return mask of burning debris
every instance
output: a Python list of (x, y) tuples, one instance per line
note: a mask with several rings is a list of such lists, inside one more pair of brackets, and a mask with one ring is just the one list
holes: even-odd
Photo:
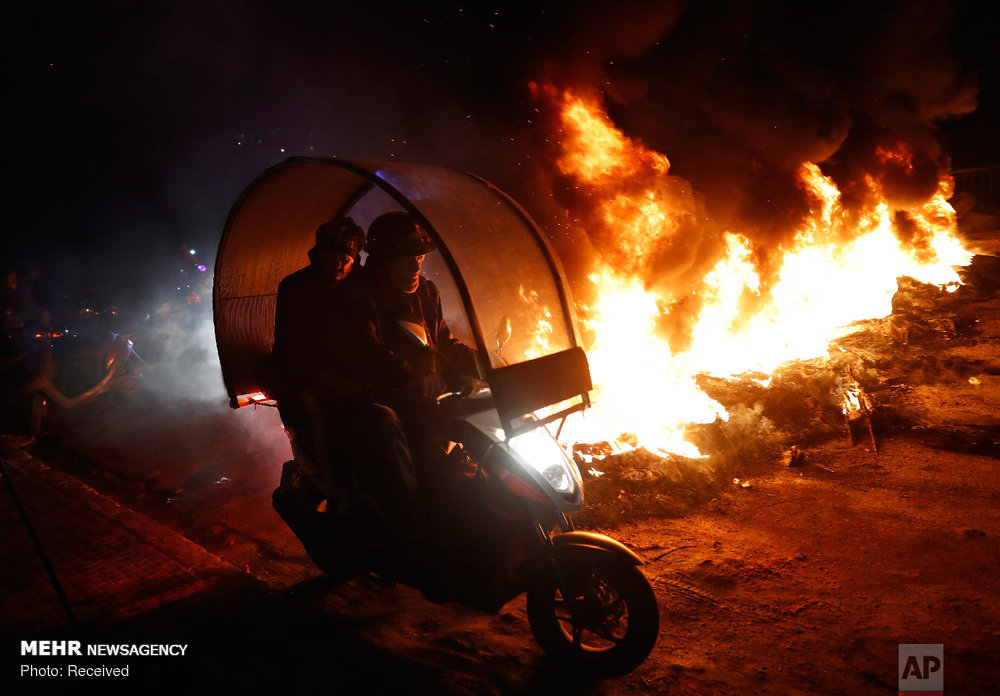
[[(693, 384), (699, 372), (725, 377), (756, 371), (769, 375), (780, 363), (824, 355), (831, 340), (850, 332), (843, 328), (856, 320), (889, 315), (899, 276), (911, 276), (928, 283), (957, 287), (960, 281), (952, 266), (970, 262), (955, 235), (955, 215), (946, 202), (951, 182), (945, 177), (928, 201), (905, 211), (892, 211), (877, 180), (866, 179), (865, 205), (852, 210), (833, 181), (811, 162), (802, 163), (798, 181), (810, 202), (810, 212), (786, 247), (768, 252), (741, 232), (716, 229), (711, 219), (697, 216), (695, 208), (671, 193), (683, 185), (669, 173), (669, 161), (621, 134), (594, 103), (567, 91), (553, 98), (563, 114), (565, 156), (557, 162), (563, 174), (591, 190), (591, 223), (599, 225), (595, 243), (602, 258), (591, 278), (597, 300), (582, 308), (583, 322), (594, 340), (589, 352), (598, 393), (595, 399), (599, 411), (610, 402), (616, 420), (628, 409), (627, 420), (650, 425), (635, 429), (658, 450), (698, 456), (680, 444), (685, 424), (710, 422), (726, 413)], [(665, 274), (663, 253), (687, 256), (678, 246), (691, 238), (701, 240), (695, 253), (716, 258), (699, 277), (693, 266), (680, 276)], [(658, 438), (648, 432), (657, 428), (647, 414), (656, 393), (672, 395), (668, 413), (657, 413), (661, 432)], [(633, 258), (633, 264), (620, 263), (622, 256)]]
[(784, 452), (782, 456), (782, 463), (787, 467), (795, 467), (802, 466), (806, 460), (804, 452), (795, 445), (792, 445), (789, 449)]
[(859, 427), (866, 428), (871, 441), (873, 453), (878, 451), (872, 424), (872, 416), (874, 412), (874, 408), (868, 394), (854, 378), (850, 367), (847, 367), (843, 378), (838, 385), (837, 392), (841, 401), (841, 407), (845, 418), (848, 440), (851, 445), (855, 445), (855, 437), (854, 428)]
[[(549, 85), (535, 86), (536, 96), (558, 113), (559, 151), (555, 161), (560, 179), (578, 191), (572, 202), (598, 253), (580, 308), (595, 389), (593, 411), (567, 427), (566, 435), (575, 442), (607, 442), (621, 452), (643, 448), (658, 456), (706, 457), (691, 436), (698, 426), (727, 421), (730, 412), (698, 384), (701, 375), (768, 386), (784, 362), (825, 358), (831, 342), (858, 330), (857, 321), (890, 316), (901, 276), (954, 292), (962, 283), (954, 267), (968, 264), (971, 258), (958, 239), (955, 212), (948, 203), (953, 184), (946, 173), (927, 186), (928, 171), (938, 172), (910, 144), (886, 135), (868, 142), (870, 168), (841, 185), (817, 163), (802, 160), (794, 176), (805, 207), (778, 244), (758, 236), (755, 223), (714, 217), (688, 181), (672, 173), (670, 159), (623, 133), (605, 112), (597, 92)], [(874, 448), (870, 401), (856, 382), (840, 387), (847, 426), (867, 428)], [(914, 189), (903, 195), (908, 181)]]
[[(584, 475), (589, 507), (582, 522), (609, 525), (656, 516), (678, 516), (719, 496), (721, 491), (759, 478), (775, 476), (776, 461), (795, 471), (795, 476), (838, 471), (825, 465), (844, 455), (862, 460), (855, 465), (879, 467), (874, 455), (891, 439), (917, 441), (937, 449), (1000, 457), (1000, 433), (991, 399), (982, 397), (984, 388), (1000, 394), (1000, 382), (993, 375), (1000, 366), (1000, 354), (981, 343), (995, 335), (1000, 321), (989, 274), (981, 279), (969, 273), (958, 293), (916, 283), (901, 283), (896, 304), (919, 304), (927, 315), (943, 319), (913, 330), (906, 345), (898, 341), (899, 315), (859, 323), (854, 333), (834, 341), (825, 357), (791, 362), (777, 369), (765, 387), (760, 381), (699, 376), (697, 384), (730, 413), (729, 421), (688, 428), (688, 435), (709, 458), (693, 459), (674, 454), (662, 456), (641, 447), (621, 452), (605, 442), (599, 446), (575, 445), (574, 452), (580, 465), (582, 453), (600, 452), (600, 481)], [(873, 454), (866, 456), (853, 449), (862, 443)]]

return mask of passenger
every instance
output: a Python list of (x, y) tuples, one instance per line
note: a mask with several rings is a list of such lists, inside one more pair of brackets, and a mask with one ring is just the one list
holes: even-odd
[(344, 376), (350, 371), (341, 351), (344, 320), (341, 283), (350, 274), (364, 241), (364, 232), (349, 218), (337, 218), (317, 228), (314, 247), (308, 251), (310, 265), (284, 278), (279, 285), (276, 305), (271, 390), (278, 403), (282, 420), (286, 427), (308, 436), (314, 443), (315, 456), (328, 460), (341, 468), (310, 472), (328, 495), (335, 487), (348, 485), (342, 458), (330, 458), (326, 450), (335, 445), (345, 411), (352, 403), (357, 387)]

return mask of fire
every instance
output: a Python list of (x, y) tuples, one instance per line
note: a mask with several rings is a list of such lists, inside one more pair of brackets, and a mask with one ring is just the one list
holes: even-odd
[(669, 246), (695, 213), (694, 203), (688, 190), (679, 190), (668, 177), (670, 162), (666, 156), (648, 149), (622, 134), (603, 113), (584, 98), (566, 93), (562, 113), (564, 128), (576, 146), (565, 149), (557, 164), (563, 172), (572, 172), (575, 178), (590, 189), (601, 192), (599, 217), (604, 225), (615, 230), (615, 243), (608, 248), (607, 261), (634, 274), (642, 274), (647, 264), (647, 250), (653, 247)]
[(897, 142), (894, 147), (890, 148), (883, 145), (880, 145), (875, 148), (875, 154), (881, 163), (893, 163), (903, 168), (906, 173), (912, 173), (914, 169), (913, 158), (913, 152), (905, 143)]
[[(593, 410), (568, 428), (567, 437), (578, 442), (610, 441), (623, 450), (641, 445), (652, 451), (698, 457), (701, 452), (683, 439), (686, 426), (727, 418), (725, 409), (699, 389), (694, 378), (700, 373), (729, 378), (759, 373), (765, 377), (786, 361), (826, 356), (830, 341), (851, 332), (852, 322), (889, 315), (900, 275), (954, 289), (961, 283), (954, 266), (969, 264), (971, 257), (956, 237), (956, 215), (948, 202), (952, 183), (946, 176), (931, 199), (917, 208), (893, 212), (874, 177), (865, 180), (865, 209), (846, 211), (838, 187), (815, 163), (803, 162), (796, 177), (809, 202), (809, 215), (770, 263), (766, 277), (751, 237), (739, 230), (710, 231), (699, 214), (695, 198), (684, 180), (671, 176), (668, 158), (625, 136), (602, 111), (599, 99), (549, 87), (538, 90), (557, 106), (561, 116), (562, 152), (556, 163), (563, 174), (587, 189), (596, 220), (605, 226), (599, 265), (591, 277), (597, 301), (579, 308), (585, 330), (594, 338), (587, 348), (595, 389)], [(656, 250), (682, 248), (693, 225), (701, 236), (714, 234), (716, 260), (692, 288), (698, 301), (684, 342), (672, 347), (659, 330), (681, 299), (650, 276), (649, 256)], [(876, 158), (912, 168), (912, 152), (901, 143), (895, 149), (877, 148)]]
[[(689, 354), (673, 354), (667, 342), (656, 335), (655, 325), (662, 311), (657, 297), (643, 288), (638, 278), (622, 276), (606, 266), (590, 279), (601, 288), (600, 306), (590, 308), (583, 324), (597, 336), (587, 352), (595, 386), (595, 409), (584, 424), (577, 420), (566, 436), (576, 441), (608, 440), (624, 450), (642, 444), (650, 449), (696, 457), (701, 456), (696, 448), (683, 440), (685, 423), (710, 423), (718, 417), (727, 418), (725, 409), (697, 388)], [(599, 422), (598, 429), (593, 429), (595, 419)]]
[(642, 148), (615, 128), (606, 115), (594, 109), (583, 99), (567, 94), (563, 117), (565, 122), (578, 137), (580, 147), (566, 152), (560, 162), (560, 167), (576, 172), (581, 179), (591, 182), (599, 182), (623, 176), (629, 176), (648, 167), (654, 170), (665, 172), (669, 170), (669, 161), (664, 155)]

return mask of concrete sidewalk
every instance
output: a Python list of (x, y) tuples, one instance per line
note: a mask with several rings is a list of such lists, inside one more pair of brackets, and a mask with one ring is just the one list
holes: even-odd
[[(78, 621), (93, 625), (118, 622), (215, 588), (222, 581), (258, 585), (258, 581), (213, 555), (175, 531), (104, 496), (72, 476), (49, 467), (19, 446), (17, 438), (0, 434), (0, 452), (21, 501), (53, 565)], [(0, 626), (7, 634), (33, 632), (65, 625), (70, 622), (50, 581), (43, 564), (6, 486), (0, 486), (0, 527), (5, 531), (0, 546)]]
[[(114, 502), (73, 477), (30, 456), (13, 437), (0, 435), (0, 454), (80, 623), (71, 626), (15, 505), (3, 485), (0, 498), (0, 694), (78, 694), (89, 680), (102, 692), (138, 694), (305, 693), (362, 685), (368, 695), (423, 693), (463, 696), (473, 692), (451, 685), (449, 673), (433, 660), (396, 654), (392, 624), (400, 609), (400, 593), (348, 583), (342, 593), (331, 594), (323, 577), (301, 582), (291, 591), (277, 590), (213, 555), (175, 531)], [(78, 657), (23, 657), (22, 640), (77, 640), (86, 645), (185, 645), (184, 656)], [(129, 668), (123, 676), (24, 675), (24, 665), (65, 670), (70, 663), (90, 668)], [(388, 631), (389, 646), (380, 637)]]

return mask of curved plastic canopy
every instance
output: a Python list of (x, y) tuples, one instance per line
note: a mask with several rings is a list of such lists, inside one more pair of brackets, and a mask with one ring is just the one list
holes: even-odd
[[(224, 381), (234, 408), (248, 402), (243, 396), (261, 391), (263, 365), (272, 348), (277, 286), (284, 277), (307, 264), (316, 228), (333, 217), (351, 215), (359, 224), (387, 209), (405, 209), (422, 222), (437, 242), (439, 253), (429, 256), (446, 308), (446, 316), (458, 335), (476, 347), (482, 375), (492, 386), (505, 426), (517, 415), (579, 395), (585, 402), (590, 388), (589, 371), (579, 341), (566, 278), (556, 257), (530, 217), (507, 195), (481, 178), (462, 171), (427, 165), (357, 162), (328, 158), (293, 158), (264, 172), (240, 195), (227, 220), (216, 261), (214, 297), (216, 335)], [(510, 340), (503, 342), (509, 324)]]

